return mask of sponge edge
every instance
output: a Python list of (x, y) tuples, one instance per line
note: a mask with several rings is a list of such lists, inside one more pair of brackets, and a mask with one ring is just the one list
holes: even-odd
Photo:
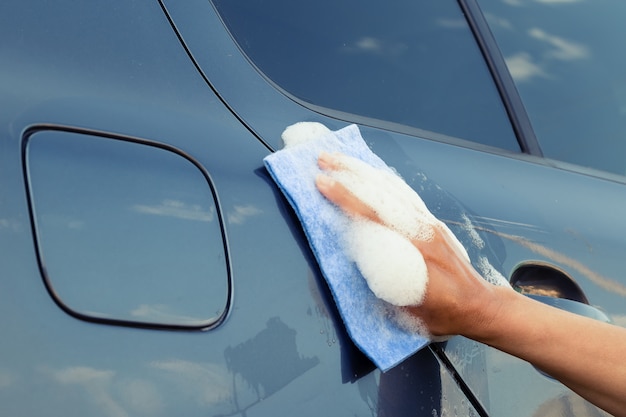
[[(428, 344), (431, 338), (423, 332), (419, 332), (393, 319), (401, 316), (401, 308), (384, 301), (372, 292), (355, 262), (346, 254), (344, 242), (348, 224), (340, 210), (322, 196), (315, 187), (315, 178), (321, 172), (316, 162), (320, 152), (341, 153), (360, 160), (375, 168), (394, 173), (380, 158), (371, 151), (362, 138), (358, 129), (354, 124), (334, 132), (328, 131), (313, 140), (300, 141), (296, 144), (288, 139), (289, 146), (264, 158), (266, 168), (293, 208), (299, 219), (321, 271), (329, 286), (348, 333), (356, 345), (383, 371), (390, 369)], [(300, 124), (296, 129), (307, 127)]]

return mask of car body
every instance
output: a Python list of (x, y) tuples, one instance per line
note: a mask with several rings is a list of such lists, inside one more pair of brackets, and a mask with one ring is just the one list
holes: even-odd
[[(0, 261), (0, 415), (100, 416), (367, 415), (596, 416), (601, 412), (525, 362), (459, 336), (430, 346), (383, 374), (351, 342), (294, 212), (264, 169), (262, 158), (282, 147), (280, 136), (285, 127), (300, 121), (320, 122), (334, 130), (356, 122), (369, 146), (419, 192), (429, 208), (455, 231), (466, 231), (462, 241), (478, 238), (473, 260), (486, 259), (519, 290), (558, 307), (625, 325), (626, 281), (624, 276), (626, 181), (620, 131), (623, 115), (618, 62), (607, 68), (596, 59), (594, 79), (615, 81), (606, 90), (617, 98), (612, 108), (601, 98), (555, 96), (542, 82), (569, 93), (578, 82), (564, 83), (553, 63), (588, 62), (591, 51), (528, 23), (541, 7), (559, 16), (574, 7), (573, 17), (596, 9), (618, 22), (624, 8), (613, 1), (576, 10), (587, 2), (397, 2), (382, 6), (372, 2), (315, 2), (135, 1), (99, 3), (66, 1), (5, 1), (0, 26)], [(524, 21), (531, 26), (521, 34), (554, 49), (536, 52), (547, 64), (514, 49), (525, 44), (514, 32)], [(555, 111), (583, 103), (575, 112)], [(406, 51), (418, 51), (405, 61)]]

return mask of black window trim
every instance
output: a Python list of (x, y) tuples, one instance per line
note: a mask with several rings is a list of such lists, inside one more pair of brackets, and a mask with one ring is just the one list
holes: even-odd
[(483, 56), (497, 88), (517, 139), (523, 152), (534, 156), (543, 157), (543, 155), (528, 115), (505, 61), (479, 5), (477, 0), (457, 0), (464, 14)]
[[(472, 14), (469, 13), (464, 0), (457, 0), (465, 17), (493, 80), (519, 146), (520, 150), (512, 151), (499, 147), (484, 144), (480, 142), (448, 135), (416, 127), (317, 105), (293, 95), (278, 84), (262, 71), (240, 46), (212, 0), (209, 2), (215, 14), (230, 37), (234, 46), (258, 75), (276, 91), (294, 103), (318, 114), (340, 121), (402, 134), (490, 153), (511, 156), (529, 155), (543, 157), (525, 109), (503, 58), (477, 2), (473, 1)], [(164, 0), (158, 0), (178, 38), (199, 71), (215, 93), (237, 118), (250, 131), (271, 151), (276, 151), (272, 145), (263, 139), (229, 103), (208, 78), (188, 47), (167, 8)], [(487, 53), (486, 43), (492, 45)], [(480, 25), (481, 31), (477, 32)]]

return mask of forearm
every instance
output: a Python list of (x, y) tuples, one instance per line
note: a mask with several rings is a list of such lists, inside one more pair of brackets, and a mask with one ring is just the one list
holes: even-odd
[[(419, 304), (403, 307), (423, 323), (434, 336), (461, 334), (526, 360), (559, 380), (590, 401), (613, 414), (626, 417), (626, 336), (626, 330), (549, 307), (519, 294), (507, 287), (496, 287), (481, 278), (467, 259), (467, 255), (449, 229), (426, 214), (428, 210), (416, 194), (408, 200), (397, 196), (403, 192), (412, 193), (410, 189), (397, 193), (389, 193), (382, 206), (379, 194), (370, 194), (370, 191), (383, 191), (396, 186), (395, 182), (369, 181), (362, 165), (355, 165), (345, 157), (322, 154), (319, 159), (319, 167), (331, 176), (321, 175), (315, 180), (320, 192), (349, 215), (384, 225), (411, 238), (427, 266), (428, 278), (425, 298)], [(408, 234), (396, 217), (406, 219), (407, 215), (418, 219), (418, 227), (411, 227)], [(395, 207), (391, 216), (380, 216), (389, 206)], [(340, 180), (349, 185), (349, 190)]]
[(492, 316), (490, 320), (483, 321), (479, 326), (468, 325), (464, 335), (471, 338), (528, 361), (560, 381), (591, 402), (617, 416), (626, 415), (626, 329), (600, 322), (551, 307), (530, 299), (507, 288), (496, 288), (489, 298), (497, 297), (497, 302), (482, 301), (480, 308), (492, 311), (479, 311), (482, 316)]

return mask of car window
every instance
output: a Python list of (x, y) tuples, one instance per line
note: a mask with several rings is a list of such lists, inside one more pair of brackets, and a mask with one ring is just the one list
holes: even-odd
[(214, 4), (238, 45), (263, 74), (294, 98), (323, 111), (337, 111), (367, 118), (368, 122), (378, 127), (377, 121), (415, 128), (519, 152), (519, 147), (497, 90), (461, 10), (456, 2), (437, 0), (426, 1), (396, 0), (388, 2), (355, 0), (346, 1), (324, 0), (309, 2), (286, 0), (247, 0), (237, 1), (213, 0)]
[(525, 105), (544, 155), (548, 157), (622, 175), (626, 174), (626, 58), (623, 43), (626, 38), (626, 26), (623, 21), (626, 11), (626, 2), (619, 0), (504, 1), (500, 0), (478, 0), (488, 21)]

